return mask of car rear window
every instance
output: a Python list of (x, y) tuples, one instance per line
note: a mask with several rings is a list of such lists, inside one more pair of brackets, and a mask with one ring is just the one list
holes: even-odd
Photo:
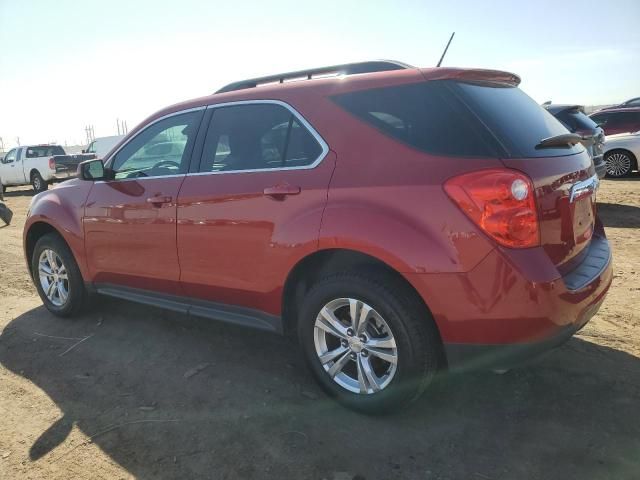
[(589, 117), (579, 110), (566, 110), (559, 113), (556, 118), (562, 122), (571, 132), (587, 130), (593, 131), (598, 128), (598, 124)]
[(567, 129), (549, 113), (519, 89), (501, 84), (467, 83), (449, 80), (441, 80), (416, 84), (354, 92), (333, 97), (335, 101), (344, 108), (387, 134), (413, 147), (430, 153), (459, 156), (486, 157), (508, 157), (512, 158), (560, 156), (582, 151), (583, 147), (579, 146), (538, 149), (537, 145), (543, 139), (567, 133)]
[(26, 153), (26, 158), (31, 158), (48, 157), (56, 155), (65, 155), (65, 152), (61, 146), (55, 145), (48, 146), (36, 146), (28, 147)]
[(565, 155), (582, 151), (583, 147), (579, 144), (572, 146), (540, 149), (536, 147), (543, 139), (567, 133), (567, 129), (548, 112), (517, 87), (500, 84), (485, 84), (457, 83), (456, 86), (469, 106), (505, 147), (510, 157), (544, 157)]

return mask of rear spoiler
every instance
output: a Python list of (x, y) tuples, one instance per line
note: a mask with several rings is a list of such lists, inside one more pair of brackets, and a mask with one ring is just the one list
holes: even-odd
[(482, 69), (473, 69), (445, 68), (441, 67), (439, 68), (425, 68), (420, 70), (426, 80), (433, 80), (450, 79), (464, 81), (496, 83), (516, 87), (521, 83), (521, 79), (518, 75), (508, 72), (496, 70)]

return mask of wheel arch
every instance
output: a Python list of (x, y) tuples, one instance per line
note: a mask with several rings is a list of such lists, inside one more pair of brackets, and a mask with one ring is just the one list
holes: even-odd
[(42, 177), (42, 176), (37, 168), (33, 167), (30, 171), (29, 177), (30, 181), (33, 181), (33, 179), (36, 173)]
[(439, 330), (432, 313), (427, 303), (408, 279), (397, 270), (382, 260), (369, 254), (354, 250), (342, 248), (333, 248), (316, 251), (299, 260), (290, 271), (284, 284), (282, 296), (282, 320), (285, 333), (290, 334), (296, 331), (297, 326), (299, 306), (306, 293), (317, 280), (332, 273), (365, 269), (365, 270), (389, 275), (395, 282), (399, 288), (404, 288), (412, 300), (420, 304), (433, 320), (439, 335)]
[(35, 246), (39, 239), (46, 235), (51, 233), (55, 234), (68, 244), (61, 233), (51, 224), (43, 221), (37, 221), (32, 223), (25, 232), (24, 243), (25, 255), (30, 273), (32, 274), (32, 262), (31, 262)]

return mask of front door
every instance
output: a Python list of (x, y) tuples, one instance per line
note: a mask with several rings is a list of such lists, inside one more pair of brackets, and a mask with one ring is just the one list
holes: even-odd
[(2, 172), (2, 180), (5, 185), (15, 185), (20, 183), (18, 179), (23, 176), (22, 169), (22, 163), (18, 163), (18, 153), (19, 149), (16, 148), (9, 151), (6, 155), (3, 161)]
[(112, 284), (174, 294), (179, 293), (179, 268), (176, 247), (176, 204), (178, 192), (188, 170), (191, 153), (203, 111), (199, 110), (169, 116), (151, 124), (131, 139), (107, 161), (107, 166), (113, 171), (114, 179), (107, 181), (97, 181), (91, 189), (86, 205), (84, 221), (86, 252), (91, 275), (95, 284)]
[(214, 110), (207, 132), (198, 174), (187, 176), (181, 189), (178, 201), (178, 248), (183, 289), (187, 295), (206, 300), (258, 309), (271, 314), (279, 314), (282, 282), (295, 260), (316, 249), (322, 214), (326, 203), (328, 186), (335, 164), (335, 156), (305, 120), (286, 106), (275, 102), (261, 102), (221, 107)]

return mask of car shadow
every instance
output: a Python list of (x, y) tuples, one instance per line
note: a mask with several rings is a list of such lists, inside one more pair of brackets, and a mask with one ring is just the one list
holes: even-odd
[(640, 228), (640, 207), (631, 205), (607, 203), (603, 203), (597, 202), (597, 212), (605, 227), (620, 228)]
[(360, 479), (421, 478), (636, 478), (640, 471), (640, 358), (576, 338), (534, 364), (502, 375), (480, 372), (442, 378), (415, 405), (391, 416), (364, 416), (345, 409), (326, 397), (311, 379), (294, 344), (287, 338), (233, 327), (124, 302), (99, 300), (99, 309), (72, 321), (53, 317), (41, 307), (28, 311), (11, 322), (0, 335), (0, 363), (12, 372), (34, 383), (54, 401), (63, 414), (33, 442), (23, 464), (54, 461), (80, 454), (84, 444), (64, 442), (75, 424), (107, 455), (137, 478), (356, 478)]
[(34, 190), (30, 188), (30, 189), (8, 190), (3, 194), (5, 198), (20, 197), (24, 197), (31, 196), (35, 195), (35, 194)]

